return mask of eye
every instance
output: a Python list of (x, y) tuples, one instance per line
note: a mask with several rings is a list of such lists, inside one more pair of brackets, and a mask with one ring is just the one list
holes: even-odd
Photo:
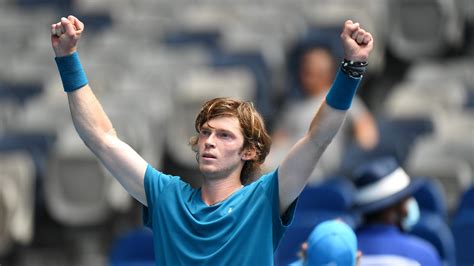
[(209, 136), (210, 134), (210, 130), (206, 129), (201, 129), (200, 134), (202, 136)]
[(233, 135), (228, 132), (222, 131), (223, 132), (219, 132), (218, 135), (219, 137), (225, 139), (229, 139), (233, 137)]

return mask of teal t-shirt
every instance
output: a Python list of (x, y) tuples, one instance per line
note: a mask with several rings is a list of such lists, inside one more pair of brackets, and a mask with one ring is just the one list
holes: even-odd
[(156, 170), (149, 165), (146, 170), (144, 184), (148, 206), (144, 208), (143, 217), (145, 225), (153, 230), (156, 265), (273, 265), (273, 254), (284, 232), (293, 219), (296, 201), (292, 204), (284, 216), (280, 218), (279, 208), (278, 176), (276, 171), (262, 176), (256, 181), (237, 191), (224, 201), (208, 207), (201, 199), (201, 190), (193, 188), (178, 177), (164, 174)]

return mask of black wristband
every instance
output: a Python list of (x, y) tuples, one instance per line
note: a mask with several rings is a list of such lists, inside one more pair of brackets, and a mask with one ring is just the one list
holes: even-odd
[(347, 75), (354, 78), (358, 78), (362, 77), (366, 70), (368, 65), (368, 62), (360, 61), (353, 61), (345, 59), (341, 62), (341, 70)]

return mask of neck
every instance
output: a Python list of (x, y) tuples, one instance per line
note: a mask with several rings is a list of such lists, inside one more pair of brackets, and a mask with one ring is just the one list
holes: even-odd
[(201, 189), (202, 192), (201, 195), (203, 202), (210, 206), (218, 203), (226, 199), (239, 189), (243, 187), (240, 181), (240, 178), (214, 179), (210, 179), (204, 178)]

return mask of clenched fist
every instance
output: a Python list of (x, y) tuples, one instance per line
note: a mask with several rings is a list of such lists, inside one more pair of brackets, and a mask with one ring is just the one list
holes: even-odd
[(359, 23), (355, 23), (351, 20), (347, 20), (344, 24), (342, 32), (340, 36), (342, 41), (344, 52), (345, 59), (353, 61), (368, 61), (369, 55), (373, 48), (373, 39), (371, 34), (362, 28), (360, 27)]
[(61, 18), (60, 22), (51, 25), (51, 40), (53, 49), (55, 53), (56, 57), (60, 57), (69, 55), (73, 53), (77, 50), (77, 44), (84, 29), (84, 24), (75, 17), (73, 16), (68, 16), (67, 18), (63, 17)]

